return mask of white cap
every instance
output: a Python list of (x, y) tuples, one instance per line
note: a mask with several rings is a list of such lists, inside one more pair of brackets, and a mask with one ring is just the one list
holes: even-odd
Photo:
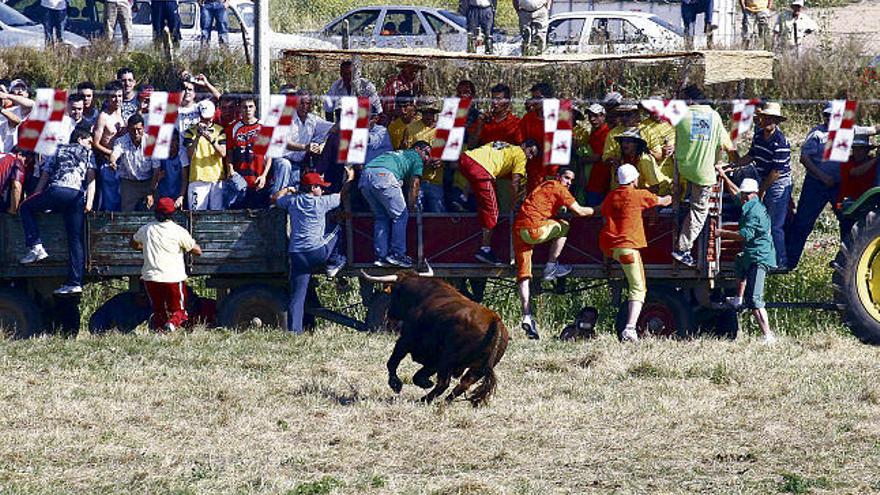
[(214, 103), (209, 100), (201, 100), (197, 105), (201, 118), (206, 119), (213, 118), (215, 114), (216, 109)]
[(617, 170), (617, 181), (620, 185), (624, 185), (629, 184), (637, 180), (639, 176), (639, 172), (633, 165), (629, 164), (622, 164)]
[(739, 187), (740, 193), (744, 193), (748, 194), (752, 193), (756, 193), (759, 191), (759, 187), (758, 182), (754, 179), (750, 178), (746, 178), (742, 180), (742, 181)]
[(587, 108), (587, 112), (591, 113), (595, 115), (604, 114), (606, 113), (605, 108), (601, 105), (597, 103), (593, 103)]
[(791, 3), (792, 6), (796, 6), (795, 5), (803, 7), (804, 5), (804, 0), (792, 0)]

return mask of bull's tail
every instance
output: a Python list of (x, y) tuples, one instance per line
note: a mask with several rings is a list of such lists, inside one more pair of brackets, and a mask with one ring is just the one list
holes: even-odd
[(490, 396), (494, 393), (497, 383), (496, 377), (494, 371), (494, 365), (500, 358), (499, 353), (504, 351), (499, 349), (503, 346), (502, 337), (502, 332), (498, 327), (504, 323), (497, 317), (490, 325), (485, 339), (490, 348), (487, 358), (483, 363), (480, 372), (482, 378), (480, 383), (474, 390), (468, 400), (476, 407), (487, 404)]

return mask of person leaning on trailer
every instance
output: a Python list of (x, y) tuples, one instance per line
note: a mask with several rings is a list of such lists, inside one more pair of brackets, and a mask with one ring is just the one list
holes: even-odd
[(572, 270), (571, 266), (558, 263), (557, 259), (565, 245), (569, 228), (568, 222), (556, 218), (564, 207), (577, 216), (589, 216), (595, 213), (593, 209), (579, 205), (569, 190), (576, 175), (571, 169), (564, 167), (558, 170), (555, 178), (546, 180), (540, 184), (526, 197), (516, 217), (513, 227), (513, 244), (515, 261), (517, 269), (517, 281), (523, 316), (521, 326), (529, 338), (538, 340), (539, 336), (532, 314), (530, 299), (530, 280), (532, 276), (532, 252), (535, 245), (547, 242), (551, 243), (550, 252), (543, 274), (543, 280), (550, 281), (568, 275)]
[(624, 341), (638, 341), (636, 326), (647, 292), (647, 287), (644, 269), (639, 250), (647, 246), (642, 215), (643, 210), (658, 206), (667, 206), (671, 204), (671, 196), (659, 197), (649, 191), (634, 187), (640, 175), (632, 164), (624, 164), (618, 167), (616, 174), (617, 181), (620, 185), (608, 193), (600, 206), (600, 210), (605, 222), (599, 234), (599, 245), (605, 256), (610, 257), (619, 262), (626, 278), (628, 289), (627, 319), (622, 336)]

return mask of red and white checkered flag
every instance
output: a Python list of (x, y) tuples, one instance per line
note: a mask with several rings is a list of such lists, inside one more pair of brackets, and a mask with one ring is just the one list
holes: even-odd
[(572, 142), (572, 102), (568, 99), (563, 100), (555, 99), (543, 99), (544, 127), (544, 165), (568, 165), (570, 161)]
[(60, 136), (63, 118), (67, 107), (67, 92), (63, 90), (57, 90), (49, 88), (39, 88), (37, 92), (34, 106), (31, 112), (21, 125), (19, 131), (18, 146), (44, 155), (52, 155), (56, 153), (58, 144), (67, 141), (66, 136)]
[(755, 113), (759, 100), (754, 99), (748, 100), (733, 100), (733, 127), (730, 134), (731, 141), (735, 142), (743, 136), (747, 135), (753, 123)]
[(178, 115), (178, 111), (182, 93), (154, 92), (151, 94), (144, 135), (144, 156), (156, 159), (169, 159), (172, 141)]
[(642, 106), (659, 119), (669, 122), (672, 126), (676, 126), (684, 117), (688, 111), (688, 107), (686, 102), (682, 100), (669, 100), (650, 99), (641, 101)]
[(287, 139), (298, 102), (298, 96), (287, 94), (271, 95), (270, 98), (268, 111), (262, 120), (260, 131), (253, 149), (254, 155), (269, 157), (281, 157), (287, 153)]
[(471, 98), (462, 98), (452, 97), (444, 99), (442, 111), (437, 121), (435, 136), (432, 145), (431, 158), (446, 161), (457, 161), (464, 146), (464, 136), (468, 113), (471, 103)]
[(832, 105), (831, 114), (828, 127), (829, 132), (823, 157), (823, 160), (829, 161), (846, 162), (849, 158), (854, 137), (855, 116), (858, 103), (854, 100), (832, 100)]
[(337, 159), (338, 163), (361, 164), (365, 162), (369, 131), (369, 121), (370, 103), (367, 97), (346, 96), (341, 98), (340, 134), (339, 150)]

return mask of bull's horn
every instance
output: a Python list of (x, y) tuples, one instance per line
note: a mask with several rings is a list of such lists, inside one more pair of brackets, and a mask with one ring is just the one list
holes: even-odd
[(393, 283), (398, 281), (398, 276), (395, 274), (392, 275), (374, 276), (367, 274), (364, 270), (360, 270), (364, 278), (371, 282), (378, 283)]
[(432, 268), (429, 263), (425, 260), (425, 264), (427, 268), (427, 272), (420, 272), (417, 274), (421, 277), (432, 277), (434, 276), (434, 272)]

